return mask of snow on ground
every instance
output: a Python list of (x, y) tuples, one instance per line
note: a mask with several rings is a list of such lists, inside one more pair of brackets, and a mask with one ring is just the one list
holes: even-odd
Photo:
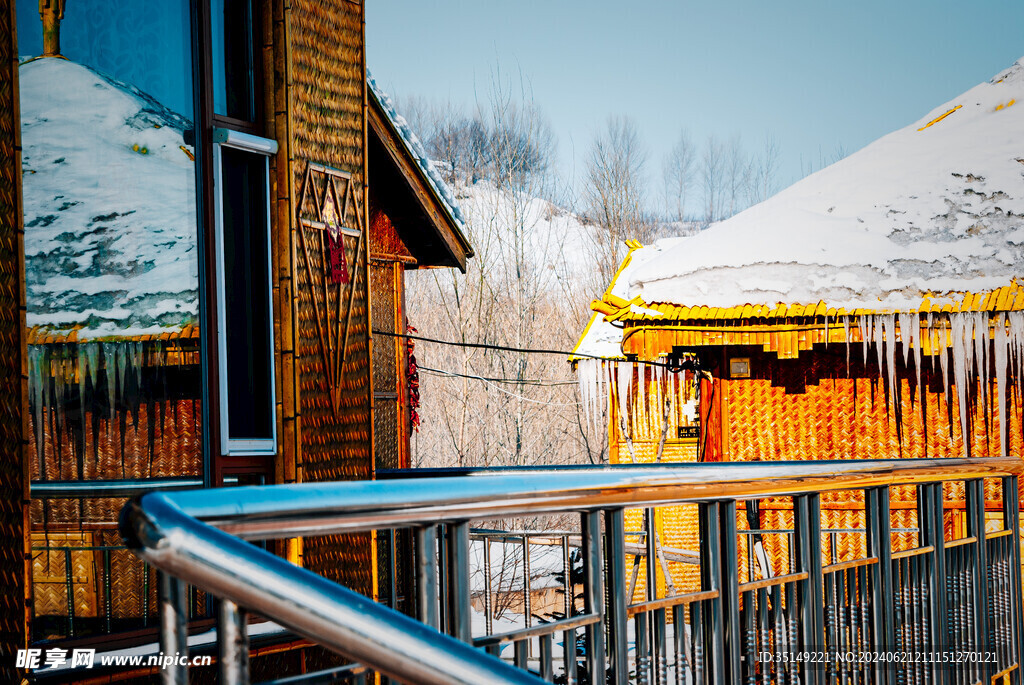
[[(492, 592), (505, 592), (522, 591), (524, 574), (522, 544), (518, 542), (504, 542), (497, 540), (490, 541), (491, 583)], [(529, 547), (530, 575), (530, 589), (535, 590), (565, 586), (559, 577), (563, 572), (563, 551), (560, 545), (530, 543)], [(470, 547), (470, 580), (472, 595), (483, 595), (485, 586), (484, 540), (472, 539)]]
[(884, 137), (843, 160), (800, 181), (771, 198), (693, 237), (652, 246), (650, 256), (633, 253), (637, 265), (621, 276), (612, 292), (629, 300), (639, 293), (644, 301), (719, 306), (791, 303), (897, 310), (917, 309), (926, 294), (951, 297), (962, 291), (985, 291), (1007, 285), (1024, 270), (1024, 57), (1006, 71), (932, 111), (913, 124)]
[(21, 64), (19, 71), (22, 124), (22, 152), (28, 325), (65, 329), (80, 326), (79, 339), (133, 335), (176, 330), (196, 320), (198, 299), (197, 227), (195, 205), (195, 169), (190, 147), (184, 146), (183, 131), (192, 124), (139, 90), (72, 61), (46, 57)]

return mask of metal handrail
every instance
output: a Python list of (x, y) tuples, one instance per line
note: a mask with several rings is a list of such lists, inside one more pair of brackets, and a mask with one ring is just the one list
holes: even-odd
[(565, 468), (534, 470), (483, 469), (468, 471), (466, 476), (384, 481), (357, 481), (242, 487), (155, 494), (146, 497), (163, 497), (194, 517), (244, 539), (279, 539), (311, 535), (339, 534), (416, 525), (554, 512), (595, 510), (604, 508), (748, 498), (923, 483), (940, 480), (994, 477), (1021, 472), (1024, 462), (1011, 456), (973, 459), (927, 459), (665, 464)]
[(462, 642), (249, 544), (242, 539), (275, 539), (444, 523), (463, 523), (471, 519), (567, 511), (595, 512), (602, 509), (747, 498), (1002, 476), (1021, 472), (1022, 462), (1014, 457), (976, 459), (772, 462), (564, 468), (528, 471), (476, 471), (461, 477), (240, 487), (196, 491), (148, 493), (130, 502), (122, 513), (121, 530), (129, 546), (147, 562), (169, 574), (262, 615), (315, 642), (398, 680), (426, 683), (517, 683), (542, 681)]

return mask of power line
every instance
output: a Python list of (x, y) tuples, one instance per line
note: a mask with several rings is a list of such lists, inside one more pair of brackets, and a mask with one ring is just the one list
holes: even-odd
[[(581, 406), (582, 402), (572, 402), (564, 403), (533, 399), (510, 391), (503, 388), (495, 382), (489, 379), (479, 376), (472, 376), (441, 371), (434, 372), (443, 375), (452, 375), (481, 380), (485, 383), (493, 386), (495, 390), (511, 397), (532, 403), (548, 406), (558, 406), (562, 407)], [(422, 367), (416, 367), (420, 370), (433, 371), (433, 370)], [(495, 379), (507, 382), (508, 379)], [(570, 382), (572, 385), (576, 382)]]
[(475, 379), (487, 382), (516, 384), (517, 385), (526, 385), (542, 387), (551, 387), (558, 386), (577, 385), (577, 381), (552, 381), (537, 379), (524, 379), (502, 378), (486, 377), (430, 368), (421, 365), (417, 365), (417, 370), (441, 375)]
[[(518, 348), (506, 346), (478, 343), (447, 341), (408, 334), (385, 331), (373, 330), (373, 334), (414, 340), (439, 344), (458, 347), (533, 354), (544, 354), (564, 356), (571, 356), (580, 358), (593, 359), (601, 361), (627, 361), (625, 360), (616, 360), (584, 353), (538, 348)], [(654, 367), (663, 367), (672, 370), (677, 370), (675, 366), (665, 363), (644, 361), (639, 363)]]
[(592, 359), (607, 360), (606, 358), (561, 350), (526, 348), (520, 348), (480, 343), (448, 341), (407, 334), (384, 331), (372, 330), (373, 335), (381, 335), (415, 340), (459, 347), (526, 353), (546, 354), (583, 357)]

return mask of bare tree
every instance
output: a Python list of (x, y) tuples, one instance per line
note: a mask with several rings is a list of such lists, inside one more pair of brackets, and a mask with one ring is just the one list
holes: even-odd
[(625, 253), (625, 241), (629, 239), (647, 240), (652, 226), (644, 212), (647, 153), (642, 144), (635, 125), (628, 117), (610, 117), (605, 128), (593, 141), (588, 162), (585, 201), (588, 215), (597, 225), (597, 260), (600, 279), (605, 284), (615, 272)]
[(777, 141), (774, 136), (769, 134), (765, 136), (761, 152), (751, 161), (751, 171), (749, 200), (751, 205), (764, 201), (778, 190), (776, 177), (778, 170), (780, 153)]
[(443, 269), (410, 275), (407, 301), (410, 319), (426, 337), (512, 349), (485, 349), (424, 343), (416, 348), (421, 370), (421, 424), (413, 458), (416, 465), (515, 465), (572, 462), (587, 458), (579, 426), (577, 387), (564, 357), (516, 351), (530, 349), (570, 349), (589, 313), (577, 301), (590, 301), (573, 292), (575, 277), (564, 258), (567, 236), (547, 228), (558, 209), (541, 197), (552, 192), (554, 138), (545, 118), (528, 97), (528, 89), (495, 77), (486, 100), (469, 119), (456, 111), (444, 117), (426, 139), (453, 140), (453, 147), (464, 146), (461, 135), (446, 135), (445, 123), (454, 122), (449, 130), (464, 131), (470, 121), (479, 126), (480, 173), (470, 173), (475, 158), (462, 154), (452, 155), (452, 179), (466, 218), (465, 229), (476, 252), (464, 275)]
[(734, 135), (730, 140), (725, 150), (724, 169), (725, 192), (726, 196), (724, 218), (734, 215), (744, 208), (743, 202), (747, 194), (751, 176), (751, 165), (743, 148), (741, 140), (739, 135)]
[(722, 216), (722, 209), (724, 190), (725, 162), (723, 145), (713, 136), (709, 136), (705, 142), (704, 151), (702, 155), (700, 169), (704, 208), (704, 222), (709, 224), (719, 220)]
[(663, 172), (665, 185), (667, 210), (676, 221), (685, 221), (688, 197), (694, 182), (697, 160), (697, 152), (692, 140), (686, 131), (681, 131), (680, 135), (665, 161)]

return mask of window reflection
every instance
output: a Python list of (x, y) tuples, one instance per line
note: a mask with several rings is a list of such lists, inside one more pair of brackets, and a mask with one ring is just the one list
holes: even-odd
[[(201, 473), (198, 274), (195, 153), (183, 136), (193, 122), (192, 46), (188, 0), (163, 0), (158, 3), (114, 3), (90, 0), (21, 0), (17, 2), (22, 145), (30, 404), (32, 475), (33, 480), (113, 479), (195, 475)], [(59, 19), (60, 55), (44, 57), (44, 20)]]

